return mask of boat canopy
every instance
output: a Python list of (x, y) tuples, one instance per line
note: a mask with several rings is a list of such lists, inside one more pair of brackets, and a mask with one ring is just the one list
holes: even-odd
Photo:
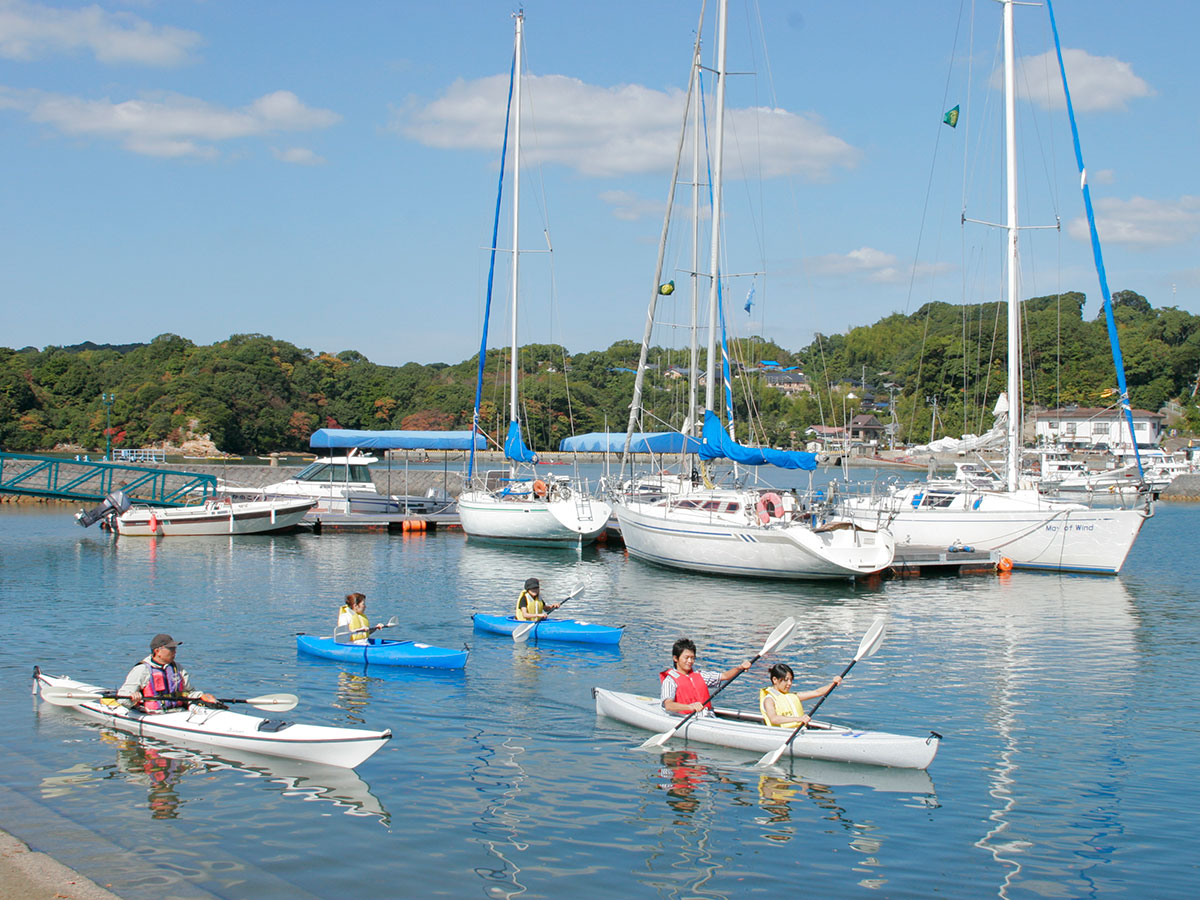
[[(346, 449), (351, 448), (389, 450), (395, 449), (412, 450), (469, 450), (472, 445), (472, 433), (468, 431), (416, 431), (335, 429), (321, 428), (310, 436), (310, 447), (317, 449)], [(477, 449), (484, 449), (487, 443), (483, 435), (476, 434), (474, 444)]]
[[(699, 440), (693, 437), (685, 437), (681, 432), (635, 432), (630, 437), (630, 452), (641, 453), (661, 453), (698, 452), (700, 445)], [(565, 438), (560, 442), (559, 451), (570, 452), (624, 452), (626, 433), (610, 433), (594, 432)]]
[(763, 465), (772, 465), (780, 468), (813, 471), (818, 467), (816, 454), (799, 451), (785, 451), (768, 448), (752, 448), (739, 444), (728, 435), (718, 416), (713, 411), (707, 410), (703, 430), (703, 441), (697, 453), (703, 460), (728, 459), (738, 463), (754, 466)]

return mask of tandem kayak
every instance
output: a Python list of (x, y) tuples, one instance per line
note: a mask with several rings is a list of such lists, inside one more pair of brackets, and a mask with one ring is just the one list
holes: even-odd
[[(531, 642), (540, 640), (614, 645), (619, 642), (623, 633), (623, 627), (600, 625), (582, 621), (561, 619), (548, 619), (539, 623), (529, 634), (528, 638)], [(473, 614), (474, 630), (491, 633), (509, 635), (520, 626), (531, 624), (511, 616)]]
[[(789, 749), (792, 757), (924, 770), (932, 763), (939, 746), (939, 737), (933, 733), (928, 737), (915, 737), (861, 730), (815, 721), (809, 729), (796, 736)], [(760, 753), (777, 749), (789, 736), (789, 730), (763, 724), (761, 714), (716, 708), (713, 716), (697, 716), (675, 733), (681, 739)], [(597, 713), (640, 728), (655, 732), (666, 732), (680, 723), (680, 717), (663, 711), (660, 699), (593, 688)]]
[(299, 652), (314, 656), (359, 664), (443, 668), (464, 668), (468, 654), (467, 650), (453, 650), (413, 641), (373, 639), (367, 644), (339, 643), (333, 638), (299, 634), (297, 638), (297, 648)]
[[(185, 709), (149, 714), (127, 708), (111, 700), (86, 700), (73, 707), (88, 717), (136, 735), (187, 746), (214, 747), (349, 768), (354, 768), (380, 749), (393, 736), (390, 730), (378, 731), (284, 722), (196, 704)], [(36, 678), (39, 688), (54, 687), (86, 694), (103, 693), (106, 689), (67, 678), (49, 676), (39, 673)]]

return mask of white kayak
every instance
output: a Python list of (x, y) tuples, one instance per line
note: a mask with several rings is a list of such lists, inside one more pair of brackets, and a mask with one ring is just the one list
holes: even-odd
[[(216, 747), (354, 769), (392, 738), (391, 730), (377, 731), (285, 722), (194, 704), (185, 709), (154, 713), (145, 713), (127, 708), (112, 700), (82, 700), (72, 706), (88, 717), (142, 737), (155, 738), (169, 743), (203, 747)], [(49, 676), (39, 673), (36, 680), (40, 689), (50, 687), (77, 692), (81, 695), (104, 693), (106, 689), (67, 678)]]
[[(924, 738), (861, 730), (815, 721), (808, 729), (796, 736), (789, 748), (792, 757), (924, 770), (930, 765), (938, 750), (939, 737), (934, 734)], [(683, 740), (723, 746), (760, 753), (777, 749), (789, 736), (790, 730), (764, 725), (760, 714), (717, 708), (712, 716), (697, 716), (677, 731), (675, 737)], [(658, 698), (593, 688), (597, 713), (633, 726), (656, 732), (666, 732), (680, 723), (682, 717), (665, 712)]]

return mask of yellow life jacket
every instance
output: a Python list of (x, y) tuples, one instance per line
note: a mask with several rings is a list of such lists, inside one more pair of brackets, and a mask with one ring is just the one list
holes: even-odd
[(364, 643), (368, 642), (370, 624), (368, 619), (365, 615), (351, 611), (345, 604), (339, 611), (338, 627), (346, 626), (351, 630), (350, 640), (355, 643)]
[[(521, 621), (533, 621), (545, 612), (545, 605), (540, 597), (523, 590), (517, 600), (515, 618)], [(522, 600), (526, 605), (522, 609)]]
[[(760, 710), (765, 724), (772, 725), (766, 714), (765, 701), (769, 695), (773, 700), (776, 716), (792, 716), (799, 717), (804, 715), (802, 703), (796, 694), (789, 693), (783, 693), (774, 688), (774, 687), (760, 689)], [(799, 723), (787, 722), (772, 726), (794, 728), (799, 727)]]

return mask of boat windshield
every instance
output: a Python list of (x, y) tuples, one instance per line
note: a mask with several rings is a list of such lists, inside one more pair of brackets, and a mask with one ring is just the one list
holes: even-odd
[(295, 476), (297, 481), (320, 482), (333, 482), (344, 483), (348, 482), (365, 483), (372, 482), (368, 466), (357, 464), (331, 464), (319, 461), (310, 464)]

